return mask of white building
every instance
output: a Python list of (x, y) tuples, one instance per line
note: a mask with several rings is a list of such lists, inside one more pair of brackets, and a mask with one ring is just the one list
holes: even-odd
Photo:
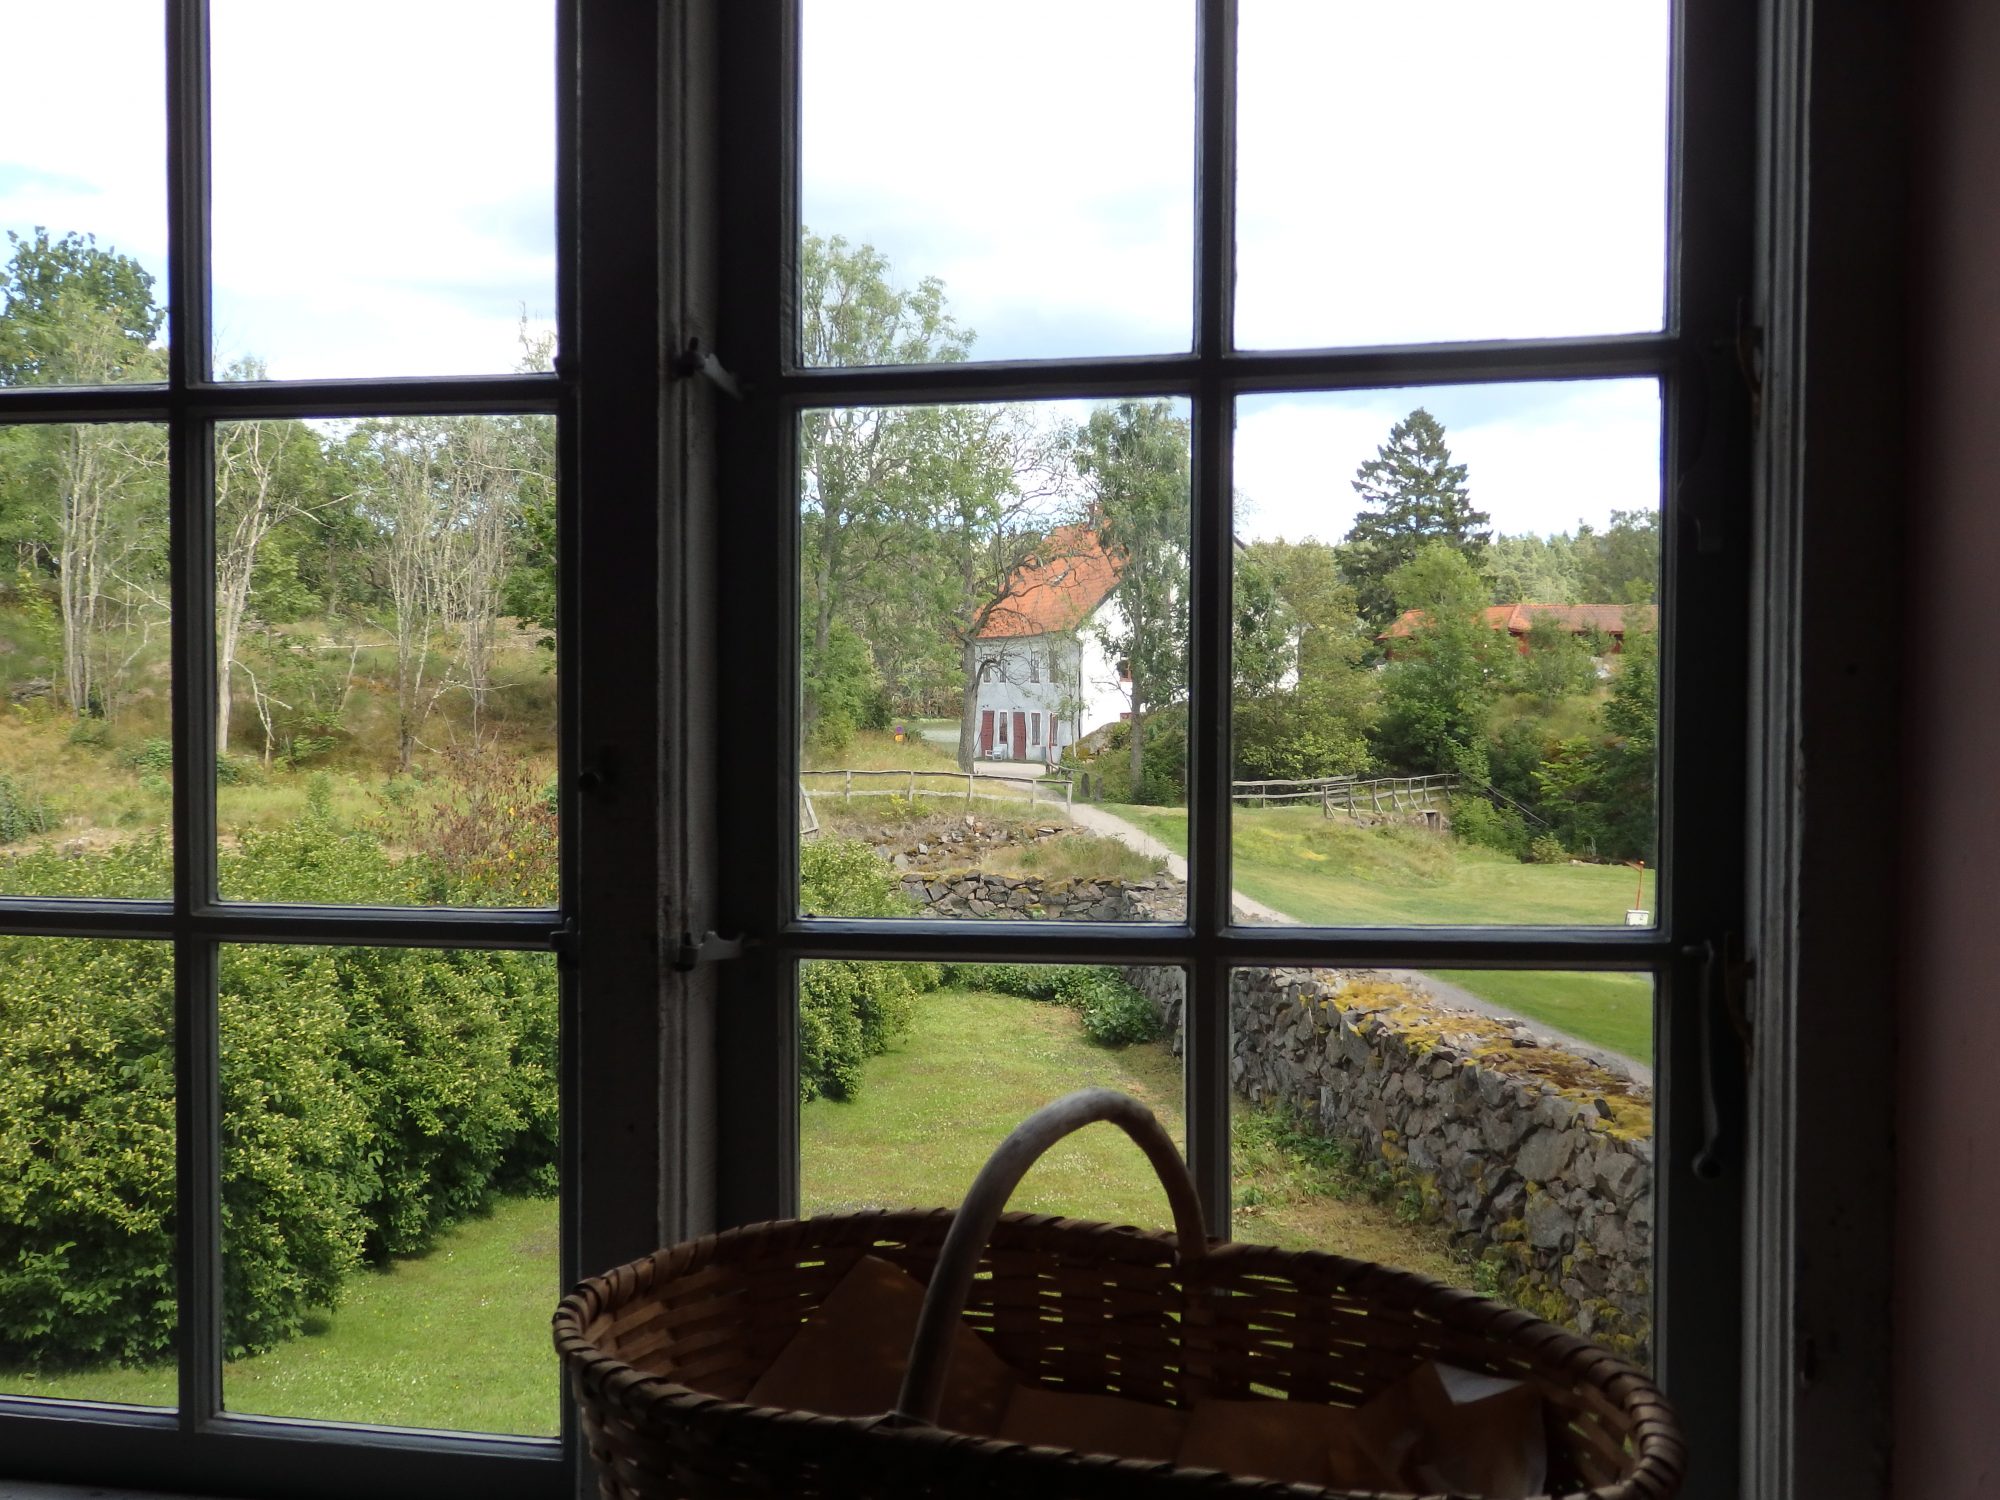
[(1061, 749), (1129, 715), (1130, 674), (1105, 651), (1102, 636), (1123, 634), (1115, 593), (1119, 569), (1090, 532), (1071, 527), (1050, 536), (1049, 561), (1034, 561), (1016, 573), (1010, 595), (995, 610), (975, 641), (975, 668), (978, 678), (974, 741), (979, 759), (1057, 761)]

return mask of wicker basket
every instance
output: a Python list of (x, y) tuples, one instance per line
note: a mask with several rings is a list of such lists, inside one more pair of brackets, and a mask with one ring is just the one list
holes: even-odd
[[(1172, 1407), (1206, 1396), (1246, 1399), (1275, 1392), (1296, 1400), (1356, 1406), (1429, 1359), (1530, 1383), (1548, 1414), (1550, 1491), (1608, 1500), (1665, 1500), (1679, 1485), (1685, 1452), (1674, 1414), (1647, 1377), (1605, 1350), (1516, 1310), (1415, 1274), (1329, 1254), (1206, 1242), (1193, 1187), (1170, 1140), (1141, 1104), (1108, 1090), (1089, 1090), (1056, 1102), (1014, 1131), (981, 1173), (961, 1210), (863, 1212), (754, 1225), (676, 1245), (583, 1283), (558, 1308), (553, 1327), (607, 1500), (852, 1497), (1063, 1500), (1067, 1497), (1306, 1497), (1337, 1492), (970, 1436), (930, 1426), (942, 1389), (952, 1327), (962, 1316), (1022, 1375), (1070, 1391), (1104, 1391)], [(861, 1255), (883, 1256), (929, 1285), (897, 1414), (850, 1419), (745, 1405), (740, 1399)], [(1098, 1119), (1119, 1124), (1146, 1152), (1166, 1185), (1178, 1234), (1000, 1210), (1027, 1167), (1060, 1136)]]

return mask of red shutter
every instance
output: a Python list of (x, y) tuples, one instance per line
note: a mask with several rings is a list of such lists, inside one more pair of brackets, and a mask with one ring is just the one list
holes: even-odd
[(981, 715), (980, 734), (980, 754), (982, 759), (991, 759), (994, 739), (994, 714), (992, 710), (984, 710)]

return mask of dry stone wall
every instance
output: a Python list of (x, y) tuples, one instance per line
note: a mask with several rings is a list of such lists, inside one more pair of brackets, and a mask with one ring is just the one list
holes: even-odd
[[(1649, 1354), (1654, 1169), (1649, 1090), (1600, 1067), (1542, 1044), (1502, 1021), (1437, 1004), (1407, 982), (1367, 971), (1268, 969), (1237, 972), (1231, 987), (1231, 1082), (1239, 1097), (1285, 1106), (1423, 1194), (1427, 1207), (1451, 1227), (1456, 1245), (1489, 1267), (1509, 1300), (1643, 1358)], [(1179, 1050), (1184, 979), (1175, 969), (1128, 969), (1126, 979), (1157, 1003)]]

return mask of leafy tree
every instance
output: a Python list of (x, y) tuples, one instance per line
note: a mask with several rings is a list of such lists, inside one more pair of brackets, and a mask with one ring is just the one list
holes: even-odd
[(10, 260), (0, 272), (0, 385), (56, 384), (75, 385), (163, 379), (163, 354), (152, 346), (163, 325), (166, 311), (152, 300), (153, 277), (133, 259), (96, 245), (95, 237), (70, 233), (55, 238), (39, 227), (27, 238), (9, 230)]
[(1077, 434), (1076, 466), (1088, 489), (1092, 517), (1100, 542), (1119, 568), (1115, 609), (1097, 629), (1110, 658), (1128, 663), (1130, 775), (1135, 792), (1144, 786), (1144, 743), (1148, 711), (1182, 699), (1187, 689), (1188, 625), (1187, 602), (1190, 531), (1190, 436), (1187, 423), (1164, 401), (1127, 401), (1094, 409)]
[(1368, 730), (1376, 715), (1379, 692), (1375, 674), (1362, 666), (1369, 642), (1357, 616), (1353, 590), (1340, 578), (1335, 550), (1321, 543), (1290, 544), (1279, 541), (1254, 543), (1237, 554), (1235, 576), (1233, 746), (1237, 776), (1250, 779), (1300, 779), (1360, 772), (1370, 761)]
[[(4, 452), (7, 474), (0, 478), (0, 532), (15, 541), (17, 566), (46, 568), (54, 576), (60, 613), (64, 698), (77, 715), (107, 712), (129, 667), (164, 625), (165, 443), (158, 429), (143, 424), (75, 424), (43, 426), (10, 438)], [(163, 353), (152, 346), (165, 314), (152, 300), (152, 277), (136, 262), (77, 234), (54, 237), (39, 228), (28, 238), (9, 232), (12, 255), (0, 275), (0, 385), (89, 384), (164, 378)], [(115, 625), (122, 640), (137, 630), (138, 651), (122, 656), (111, 632)]]
[(1487, 589), (1471, 562), (1450, 543), (1433, 540), (1393, 576), (1394, 599), (1401, 608), (1422, 611), (1422, 621), (1413, 635), (1397, 643), (1394, 658), (1383, 673), (1383, 711), (1378, 730), (1378, 756), (1385, 764), (1410, 774), (1457, 772), (1483, 785), (1488, 776), (1488, 721), (1503, 643), (1482, 619)]
[(1575, 543), (1580, 589), (1586, 597), (1583, 602), (1656, 602), (1660, 583), (1661, 545), (1658, 511), (1646, 510), (1613, 510), (1607, 531), (1595, 532), (1587, 525), (1580, 526)]
[(1657, 637), (1652, 631), (1628, 629), (1609, 698), (1601, 707), (1599, 734), (1561, 743), (1539, 774), (1543, 807), (1568, 847), (1620, 859), (1652, 859), (1656, 816), (1658, 677)]
[(1532, 697), (1545, 712), (1553, 711), (1564, 698), (1586, 693), (1596, 685), (1596, 671), (1588, 641), (1553, 620), (1537, 619), (1531, 626), (1524, 642), (1526, 649), (1509, 664), (1512, 689)]
[(1486, 528), (1489, 517), (1471, 505), (1466, 465), (1452, 463), (1442, 425), (1421, 406), (1395, 424), (1376, 457), (1361, 464), (1352, 483), (1363, 507), (1344, 541), (1345, 573), (1355, 588), (1362, 615), (1379, 628), (1395, 617), (1393, 573), (1413, 561), (1427, 543), (1442, 542), (1477, 565), (1490, 535)]
[(1565, 534), (1544, 537), (1529, 534), (1497, 536), (1486, 549), (1482, 569), (1491, 582), (1492, 604), (1605, 602), (1600, 599), (1585, 600), (1579, 576), (1575, 542)]

